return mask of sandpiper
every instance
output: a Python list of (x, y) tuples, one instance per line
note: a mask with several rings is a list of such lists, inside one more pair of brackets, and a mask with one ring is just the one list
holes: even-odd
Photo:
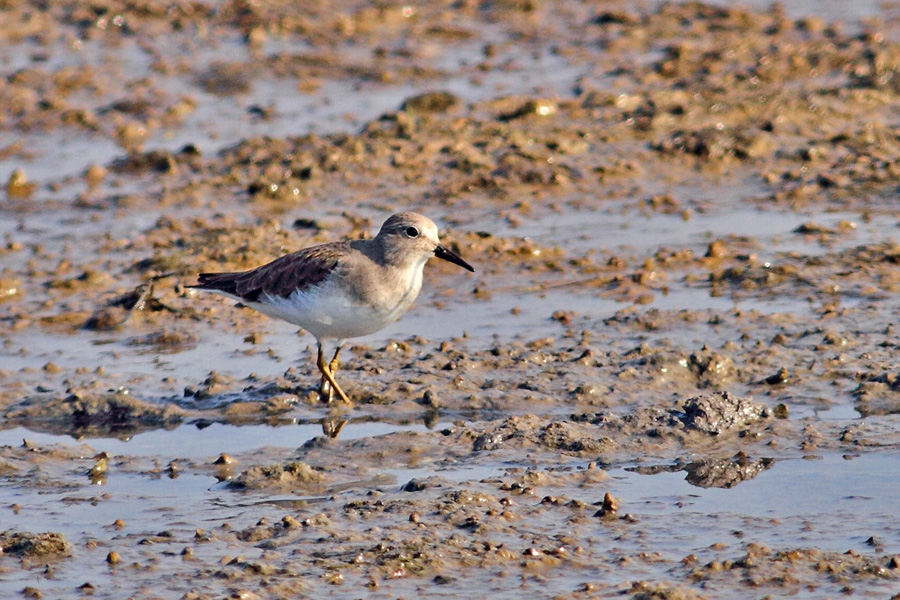
[[(305, 248), (248, 271), (225, 273), (201, 273), (198, 284), (187, 287), (219, 293), (268, 316), (275, 317), (303, 328), (316, 338), (318, 349), (316, 365), (321, 374), (320, 396), (330, 402), (335, 391), (346, 404), (350, 401), (335, 379), (339, 354), (345, 340), (374, 333), (396, 320), (405, 313), (420, 292), (424, 265), (433, 255), (474, 272), (474, 268), (458, 255), (440, 244), (437, 227), (429, 218), (410, 212), (401, 212), (387, 219), (374, 239), (334, 242)], [(326, 340), (336, 340), (335, 354), (329, 364), (325, 362), (324, 345)]]

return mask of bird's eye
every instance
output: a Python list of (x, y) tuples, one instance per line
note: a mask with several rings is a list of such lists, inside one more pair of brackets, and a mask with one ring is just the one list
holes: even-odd
[(411, 226), (406, 229), (406, 233), (408, 237), (413, 238), (417, 237), (419, 234), (419, 232), (417, 228)]

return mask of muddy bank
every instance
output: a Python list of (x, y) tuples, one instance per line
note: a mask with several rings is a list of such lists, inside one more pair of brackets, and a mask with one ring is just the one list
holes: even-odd
[[(892, 520), (899, 449), (896, 296), (900, 282), (896, 210), (898, 30), (892, 13), (845, 22), (777, 6), (765, 11), (700, 4), (485, 2), (408, 6), (350, 1), (304, 7), (259, 3), (50, 3), (0, 6), (3, 74), (0, 84), (0, 472), (4, 592), (32, 597), (289, 597), (304, 594), (403, 596), (524, 593), (558, 597), (697, 597), (889, 595), (897, 585), (900, 539)], [(401, 323), (348, 345), (339, 376), (353, 407), (320, 404), (309, 337), (226, 301), (187, 290), (198, 272), (249, 268), (304, 245), (372, 235), (387, 213), (414, 209), (440, 221), (442, 239), (477, 268), (474, 278), (445, 265), (428, 264), (423, 295)]]

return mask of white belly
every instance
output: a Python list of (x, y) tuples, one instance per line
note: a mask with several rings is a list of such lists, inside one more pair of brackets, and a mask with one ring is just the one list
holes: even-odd
[(298, 291), (287, 297), (267, 295), (261, 296), (259, 302), (245, 302), (246, 305), (262, 313), (297, 325), (310, 333), (318, 339), (336, 339), (340, 340), (367, 335), (378, 331), (396, 320), (405, 313), (418, 293), (421, 282), (421, 269), (417, 281), (409, 282), (416, 288), (407, 290), (406, 294), (392, 294), (366, 302), (329, 282), (304, 291)]

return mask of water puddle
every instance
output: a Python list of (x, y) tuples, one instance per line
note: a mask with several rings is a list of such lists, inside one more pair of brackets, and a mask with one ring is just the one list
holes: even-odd
[[(828, 21), (837, 21), (848, 22), (852, 24), (859, 20), (882, 15), (892, 5), (878, 0), (857, 0), (853, 2), (848, 2), (844, 0), (788, 0), (779, 4), (790, 18), (801, 18), (811, 16), (815, 16)], [(767, 10), (771, 8), (772, 4), (766, 0), (744, 0), (741, 5), (757, 10)], [(723, 0), (710, 0), (708, 4), (730, 7), (733, 3)]]
[[(680, 465), (640, 466), (616, 466), (609, 469), (608, 489), (626, 505), (624, 510), (642, 515), (708, 515), (774, 520), (805, 519), (814, 522), (854, 518), (868, 522), (890, 517), (900, 490), (895, 474), (900, 468), (900, 454), (874, 453), (860, 455), (830, 454), (804, 459), (780, 459), (768, 462), (759, 472), (729, 488), (699, 486)], [(76, 441), (69, 437), (42, 433), (20, 427), (0, 431), (0, 446), (18, 446), (26, 439), (30, 447), (75, 446), (88, 453), (105, 452), (113, 459), (150, 458), (210, 461), (224, 451), (236, 456), (259, 451), (288, 451), (322, 435), (321, 425), (309, 423), (275, 427), (264, 425), (237, 426), (213, 422), (207, 426), (183, 425), (171, 430), (157, 430), (139, 434), (127, 440), (103, 438)], [(530, 467), (554, 472), (570, 472), (584, 468), (585, 463), (568, 461), (556, 467), (545, 462), (529, 465), (492, 462), (488, 459), (470, 463), (417, 468), (388, 468), (380, 471), (399, 482), (435, 476), (454, 483), (501, 478)], [(341, 430), (340, 440), (349, 441), (407, 432), (425, 433), (453, 426), (449, 423), (438, 423), (429, 428), (420, 423), (350, 422)], [(128, 470), (110, 475), (104, 493), (140, 493), (155, 497), (159, 478), (139, 476)], [(845, 549), (874, 533), (863, 528), (855, 531), (832, 531), (833, 550)], [(223, 491), (209, 480), (202, 486), (217, 497)], [(900, 537), (891, 540), (890, 552), (900, 552)], [(170, 498), (170, 489), (160, 497)]]
[[(851, 548), (861, 551), (868, 549), (866, 541), (871, 536), (878, 538), (888, 552), (900, 552), (900, 528), (892, 524), (895, 500), (900, 492), (900, 484), (895, 475), (900, 467), (900, 454), (868, 454), (859, 456), (827, 455), (813, 459), (779, 460), (752, 479), (743, 481), (732, 489), (700, 488), (690, 484), (682, 471), (646, 475), (625, 471), (610, 471), (617, 493), (628, 502), (627, 510), (643, 515), (654, 515), (687, 523), (692, 521), (733, 523), (744, 520), (745, 535), (760, 543), (775, 546), (791, 543), (808, 544), (842, 553)], [(725, 538), (732, 533), (722, 529), (714, 534)], [(713, 535), (707, 542), (716, 543)]]
[[(161, 459), (214, 460), (220, 453), (237, 454), (249, 452), (262, 448), (285, 449), (297, 448), (316, 437), (323, 435), (322, 426), (319, 422), (284, 424), (280, 426), (260, 425), (234, 425), (214, 423), (186, 424), (171, 430), (156, 430), (140, 433), (128, 439), (106, 438), (95, 438), (75, 440), (70, 437), (33, 431), (23, 427), (17, 427), (0, 431), (0, 446), (17, 446), (27, 439), (29, 443), (41, 446), (45, 445), (83, 443), (94, 453), (105, 452), (111, 456), (156, 457)], [(449, 427), (449, 423), (438, 422), (429, 427), (421, 423), (398, 424), (375, 421), (356, 421), (350, 420), (340, 430), (340, 440), (353, 440), (401, 432), (424, 432)]]
[[(593, 251), (643, 255), (650, 254), (661, 248), (678, 249), (687, 248), (702, 257), (711, 241), (732, 237), (753, 240), (756, 245), (754, 252), (760, 261), (775, 261), (780, 254), (797, 253), (812, 256), (885, 240), (898, 239), (898, 222), (890, 207), (864, 216), (857, 212), (835, 211), (792, 211), (755, 207), (748, 199), (759, 195), (760, 191), (749, 188), (743, 191), (730, 189), (719, 190), (717, 200), (700, 212), (694, 212), (687, 220), (675, 214), (654, 213), (642, 214), (634, 209), (635, 199), (623, 198), (611, 203), (608, 208), (588, 209), (571, 208), (562, 212), (541, 214), (540, 218), (509, 228), (498, 222), (496, 234), (527, 237), (542, 245), (562, 247), (574, 256)], [(828, 236), (797, 233), (798, 227), (812, 222), (824, 229), (841, 234)], [(842, 232), (840, 227), (847, 222), (853, 227)], [(606, 203), (597, 201), (601, 207)]]

